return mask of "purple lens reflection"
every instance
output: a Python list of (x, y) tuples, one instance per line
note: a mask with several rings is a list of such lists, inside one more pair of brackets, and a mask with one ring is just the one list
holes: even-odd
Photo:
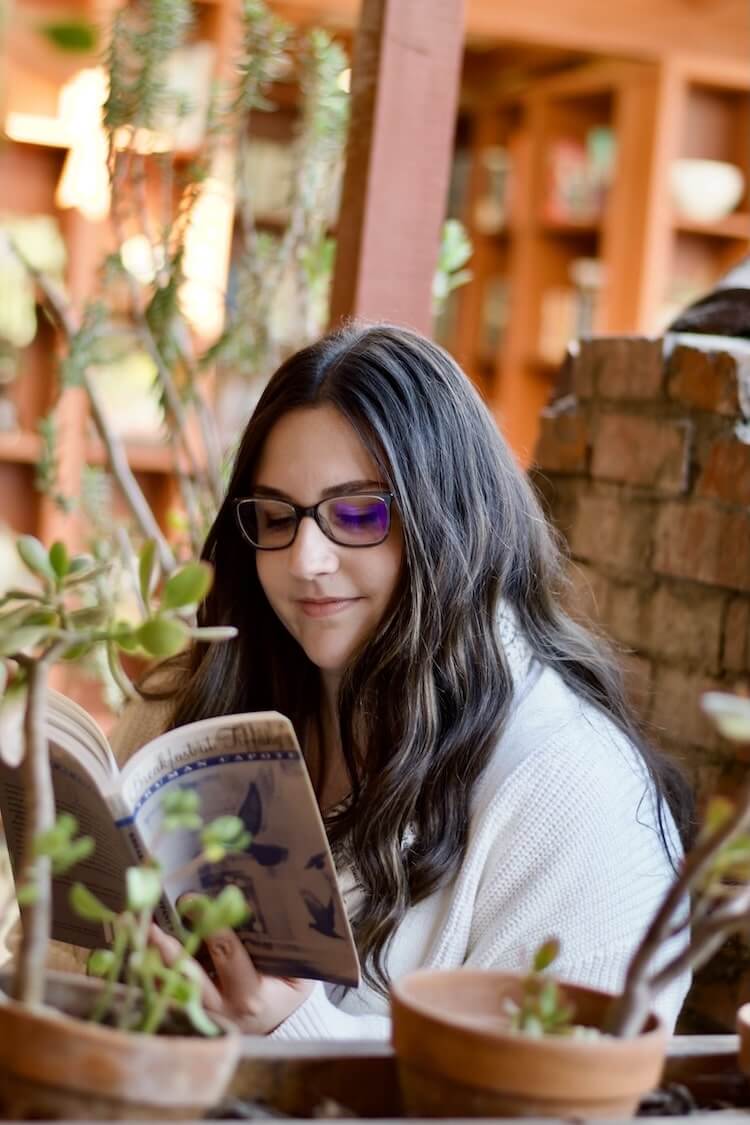
[(389, 516), (388, 503), (381, 498), (369, 496), (348, 496), (334, 499), (326, 503), (322, 514), (337, 539), (351, 543), (375, 543), (385, 539), (389, 526)]

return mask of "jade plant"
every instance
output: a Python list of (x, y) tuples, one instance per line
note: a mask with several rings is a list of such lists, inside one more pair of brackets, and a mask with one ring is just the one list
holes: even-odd
[[(56, 820), (51, 769), (45, 722), (50, 671), (54, 665), (78, 661), (95, 648), (104, 649), (111, 671), (128, 695), (133, 691), (121, 659), (123, 652), (153, 661), (177, 655), (190, 641), (219, 642), (230, 640), (237, 632), (232, 627), (200, 628), (193, 624), (196, 607), (209, 591), (214, 573), (204, 562), (191, 562), (172, 572), (158, 590), (159, 570), (155, 544), (149, 540), (142, 549), (132, 576), (137, 612), (126, 618), (113, 595), (111, 583), (115, 561), (82, 554), (71, 556), (62, 542), (55, 542), (48, 550), (35, 537), (21, 536), (17, 542), (18, 552), (32, 579), (30, 588), (8, 590), (0, 600), (0, 716), (6, 753), (13, 733), (12, 715), (19, 714), (20, 765), (25, 793), (23, 852), (17, 881), (22, 890), (22, 941), (14, 987), (16, 999), (31, 1005), (43, 1003), (45, 959), (51, 930), (51, 876), (84, 857), (91, 844), (76, 835), (76, 826), (68, 819)], [(156, 894), (158, 871), (129, 875), (127, 917), (138, 917), (142, 926), (150, 899), (144, 888)], [(230, 846), (240, 825), (225, 824), (207, 832), (206, 846)], [(129, 935), (131, 961), (137, 966), (142, 931), (124, 920), (118, 931)], [(197, 819), (199, 810), (185, 808), (180, 815)], [(78, 890), (78, 906), (89, 900)], [(232, 897), (223, 902), (232, 908)]]
[(514, 1030), (533, 1037), (540, 1037), (544, 1035), (567, 1035), (575, 1033), (574, 1008), (565, 995), (564, 991), (555, 979), (544, 975), (559, 954), (560, 944), (556, 939), (552, 938), (542, 944), (535, 953), (531, 969), (522, 982), (520, 1000), (517, 1002), (509, 998), (505, 1001), (504, 1008), (510, 1027)]
[[(201, 984), (192, 959), (204, 941), (217, 932), (238, 926), (249, 916), (247, 902), (239, 889), (229, 884), (214, 899), (195, 893), (179, 905), (180, 914), (189, 920), (177, 930), (183, 949), (171, 965), (165, 964), (158, 950), (149, 941), (150, 929), (164, 889), (160, 865), (153, 861), (128, 868), (125, 873), (125, 907), (119, 914), (104, 904), (82, 882), (72, 884), (69, 903), (78, 917), (103, 924), (111, 933), (111, 946), (93, 951), (87, 961), (88, 974), (105, 982), (90, 1017), (92, 1021), (112, 1024), (121, 1030), (156, 1034), (176, 1012), (181, 1012), (195, 1031), (207, 1037), (220, 1032), (201, 1004)], [(178, 875), (206, 863), (217, 862), (227, 854), (246, 848), (251, 840), (240, 817), (222, 816), (205, 825), (200, 815), (198, 795), (192, 789), (177, 789), (163, 799), (164, 831), (199, 831), (201, 851)], [(50, 863), (53, 874), (65, 873), (95, 850), (91, 837), (77, 835), (77, 820), (65, 812), (57, 817), (53, 828), (35, 839), (36, 869), (43, 859)], [(18, 887), (18, 902), (28, 907), (39, 898), (39, 879), (35, 869), (30, 883)], [(127, 987), (121, 1000), (115, 986), (122, 981)]]

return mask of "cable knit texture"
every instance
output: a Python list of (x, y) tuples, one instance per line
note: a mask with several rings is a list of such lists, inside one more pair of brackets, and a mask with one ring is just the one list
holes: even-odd
[[(569, 690), (555, 671), (530, 661), (528, 649), (506, 613), (502, 637), (513, 674), (515, 702), (500, 741), (473, 794), (468, 847), (454, 879), (407, 912), (390, 945), (386, 964), (392, 980), (417, 967), (527, 969), (535, 949), (553, 934), (562, 942), (556, 976), (609, 991), (621, 990), (628, 960), (672, 879), (673, 871), (658, 832), (653, 788), (637, 751), (612, 723)], [(319, 984), (301, 1006), (271, 1034), (276, 1038), (385, 1038), (390, 1034), (387, 1001), (363, 982), (357, 990)], [(153, 735), (153, 713), (146, 718), (143, 706), (128, 716), (114, 739), (120, 760)], [(690, 982), (688, 973), (662, 993), (655, 1006), (672, 1028)], [(350, 912), (358, 892), (348, 872), (340, 877)], [(674, 862), (681, 856), (675, 828), (666, 814)]]

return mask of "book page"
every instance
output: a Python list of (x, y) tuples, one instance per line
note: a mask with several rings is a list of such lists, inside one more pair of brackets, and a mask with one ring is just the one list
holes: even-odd
[[(132, 820), (147, 850), (158, 857), (164, 868), (166, 893), (173, 903), (188, 890), (214, 895), (231, 883), (241, 888), (252, 909), (252, 918), (237, 932), (259, 970), (272, 975), (323, 979), (356, 987), (359, 981), (358, 960), (319, 809), (291, 723), (275, 712), (211, 718), (167, 732), (136, 753), (123, 770), (121, 784), (122, 803), (133, 812), (117, 823), (125, 829)], [(222, 815), (239, 815), (252, 839), (245, 851), (213, 864), (191, 863), (200, 852), (199, 834), (188, 831), (170, 833), (163, 830), (162, 799), (174, 786), (197, 791), (204, 823)]]
[[(70, 907), (68, 899), (71, 886), (80, 881), (114, 911), (122, 910), (124, 903), (124, 870), (132, 861), (121, 833), (116, 827), (105, 798), (80, 759), (80, 746), (64, 730), (51, 728), (48, 732), (54, 792), (57, 813), (70, 813), (78, 822), (79, 834), (93, 836), (96, 851), (89, 858), (79, 863), (66, 874), (53, 877), (52, 887), (52, 939), (91, 948), (104, 945), (105, 939), (102, 925), (79, 918)], [(21, 861), (25, 818), (23, 785), (20, 771), (0, 759), (0, 810), (15, 878)]]

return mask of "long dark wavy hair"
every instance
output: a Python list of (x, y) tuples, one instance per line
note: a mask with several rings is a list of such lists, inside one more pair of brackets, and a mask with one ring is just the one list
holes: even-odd
[[(174, 702), (172, 726), (219, 714), (275, 708), (291, 717), (303, 746), (311, 730), (320, 730), (320, 674), (271, 610), (259, 582), (253, 554), (236, 527), (233, 500), (252, 493), (256, 468), (267, 437), (278, 420), (290, 410), (327, 404), (335, 408), (354, 428), (393, 494), (403, 529), (404, 556), (399, 588), (383, 620), (343, 675), (339, 696), (340, 736), (352, 794), (327, 817), (326, 825), (337, 862), (351, 865), (362, 893), (352, 924), (367, 980), (379, 990), (388, 986), (384, 953), (403, 914), (454, 874), (465, 852), (472, 790), (498, 744), (509, 710), (513, 683), (497, 628), (500, 599), (513, 607), (534, 657), (555, 668), (574, 692), (606, 714), (637, 745), (656, 787), (661, 835), (669, 852), (663, 809), (665, 798), (681, 830), (687, 831), (691, 805), (688, 788), (674, 765), (648, 747), (626, 702), (616, 660), (602, 640), (572, 620), (560, 606), (565, 583), (563, 557), (533, 491), (469, 380), (444, 350), (411, 331), (388, 325), (350, 324), (289, 357), (270, 380), (246, 428), (223, 503), (208, 536), (202, 556), (215, 567), (215, 585), (199, 611), (201, 625), (234, 624), (240, 632), (233, 643), (196, 647)], [(403, 847), (406, 832), (414, 842)]]

